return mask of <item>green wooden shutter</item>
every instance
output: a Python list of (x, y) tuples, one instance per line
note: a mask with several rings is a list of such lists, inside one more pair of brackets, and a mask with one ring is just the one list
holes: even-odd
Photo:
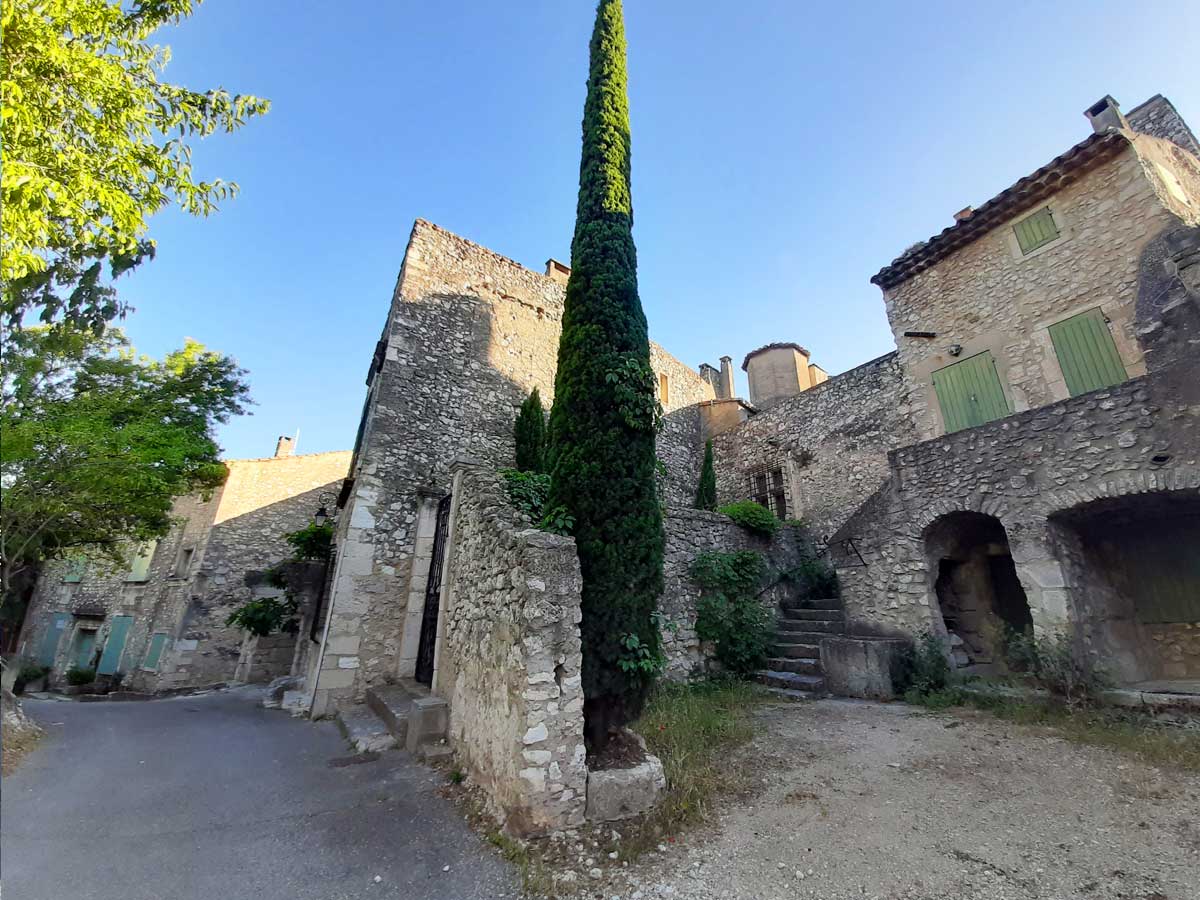
[(1014, 225), (1014, 229), (1022, 254), (1028, 254), (1039, 247), (1056, 239), (1059, 235), (1059, 231), (1053, 219), (1050, 209), (1046, 207)]
[(1122, 382), (1129, 377), (1118, 353), (1110, 331), (1100, 309), (1096, 308), (1050, 326), (1049, 333), (1070, 394), (1074, 396)]
[(55, 662), (61, 637), (65, 631), (67, 622), (70, 617), (65, 613), (56, 613), (48, 623), (47, 629), (43, 634), (38, 656), (38, 663), (46, 667), (53, 667)]
[(118, 669), (128, 632), (132, 622), (132, 617), (126, 616), (113, 616), (109, 635), (97, 669), (97, 674), (104, 675), (114, 674)]
[(979, 425), (1006, 416), (1010, 412), (991, 353), (986, 351), (933, 372), (932, 377), (947, 432), (952, 432)]
[(82, 669), (88, 669), (91, 665), (96, 637), (96, 632), (91, 630), (78, 631), (75, 642), (75, 648), (76, 652), (75, 667)]
[(148, 573), (158, 542), (153, 540), (140, 545), (137, 554), (132, 562), (130, 570), (126, 577), (126, 582), (143, 582), (148, 580)]
[(164, 633), (155, 633), (152, 638), (142, 668), (151, 671), (157, 671), (161, 656), (163, 650), (168, 636)]

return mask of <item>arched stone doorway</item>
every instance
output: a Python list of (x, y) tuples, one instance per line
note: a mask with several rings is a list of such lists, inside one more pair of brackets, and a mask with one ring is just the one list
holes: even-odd
[(1190, 490), (1135, 494), (1099, 499), (1050, 516), (1055, 546), (1071, 596), (1072, 615), (1085, 649), (1093, 661), (1122, 683), (1186, 681), (1190, 690), (1200, 689), (1200, 491)]
[(977, 512), (963, 511), (948, 514), (934, 521), (925, 532), (925, 552), (937, 609), (951, 642), (951, 652), (957, 666), (993, 666), (1003, 669), (1005, 637), (1008, 631), (1027, 632), (1032, 628), (1032, 618), (1025, 592), (1017, 575), (1004, 526), (996, 517)]

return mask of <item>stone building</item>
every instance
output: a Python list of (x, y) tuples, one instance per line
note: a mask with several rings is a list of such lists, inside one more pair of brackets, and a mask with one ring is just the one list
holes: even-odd
[[(279, 634), (257, 639), (225, 624), (230, 613), (248, 599), (282, 594), (264, 580), (265, 571), (288, 560), (292, 553), (283, 536), (310, 523), (324, 494), (331, 504), (346, 475), (351, 456), (348, 451), (292, 456), (293, 438), (280, 437), (274, 457), (226, 461), (228, 476), (224, 484), (207, 498), (195, 495), (178, 498), (172, 512), (178, 523), (164, 538), (128, 552), (132, 563), (126, 571), (114, 571), (111, 563), (85, 557), (49, 564), (40, 576), (26, 614), (20, 653), (53, 668), (52, 680), (60, 683), (69, 668), (95, 668), (102, 679), (118, 678), (123, 689), (154, 692), (238, 681), (262, 681), (291, 672), (295, 656), (307, 653), (308, 634)], [(301, 595), (320, 593), (322, 568), (299, 565), (291, 580)]]

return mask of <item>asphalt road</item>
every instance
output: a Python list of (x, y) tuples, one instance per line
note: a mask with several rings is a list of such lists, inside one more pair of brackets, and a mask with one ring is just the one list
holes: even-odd
[(334, 724), (311, 722), (257, 706), (258, 691), (243, 687), (233, 691), (147, 702), (107, 703), (26, 701), (25, 708), (49, 734), (3, 784), (0, 864), (6, 900), (378, 900), (468, 900), (519, 896), (516, 875), (435, 793), (441, 777), (398, 750), (386, 752), (373, 762), (330, 765), (351, 755)]

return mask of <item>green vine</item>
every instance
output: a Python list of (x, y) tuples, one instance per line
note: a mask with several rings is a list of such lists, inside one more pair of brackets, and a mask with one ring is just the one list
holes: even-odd
[(550, 474), (507, 468), (499, 470), (504, 480), (509, 499), (513, 506), (531, 519), (539, 530), (561, 535), (570, 535), (574, 525), (574, 517), (569, 514), (563, 505), (547, 508), (547, 499), (550, 487)]
[(689, 571), (691, 576), (703, 590), (697, 609), (696, 633), (700, 639), (714, 643), (715, 658), (729, 671), (740, 676), (747, 676), (763, 666), (773, 637), (774, 618), (757, 598), (758, 589), (765, 577), (767, 566), (761, 553), (743, 550), (732, 552), (713, 551), (702, 553), (694, 559)]
[(619, 364), (605, 373), (605, 381), (613, 386), (613, 394), (619, 411), (627, 426), (634, 430), (657, 431), (662, 425), (663, 409), (655, 394), (655, 375), (650, 365), (634, 356), (627, 355), (622, 357)]

